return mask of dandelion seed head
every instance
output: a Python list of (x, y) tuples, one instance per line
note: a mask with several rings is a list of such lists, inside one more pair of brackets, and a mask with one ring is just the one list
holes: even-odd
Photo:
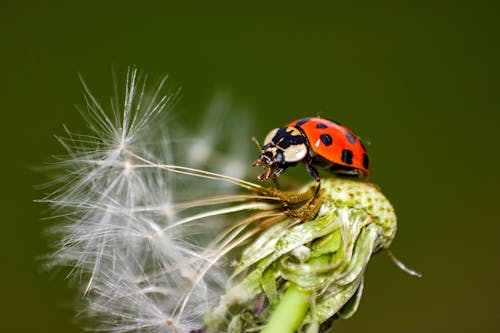
[[(54, 216), (62, 221), (50, 230), (58, 239), (48, 266), (67, 266), (75, 282), (81, 285), (86, 303), (84, 312), (95, 319), (96, 329), (109, 331), (184, 332), (200, 327), (204, 313), (215, 300), (227, 277), (212, 253), (198, 243), (196, 234), (208, 228), (201, 220), (189, 218), (199, 213), (199, 204), (178, 205), (179, 193), (187, 193), (192, 183), (183, 181), (182, 177), (167, 171), (163, 166), (174, 161), (174, 150), (171, 145), (170, 133), (162, 126), (157, 126), (161, 113), (169, 112), (177, 92), (168, 91), (164, 79), (156, 86), (149, 86), (145, 75), (132, 68), (128, 73), (122, 101), (116, 96), (108, 109), (95, 99), (85, 84), (85, 108), (80, 110), (89, 125), (90, 134), (76, 135), (66, 128), (66, 135), (57, 138), (65, 149), (66, 155), (57, 157), (57, 164), (52, 167), (61, 172), (57, 189), (42, 199), (54, 207)], [(179, 223), (182, 219), (193, 220), (193, 223)]]

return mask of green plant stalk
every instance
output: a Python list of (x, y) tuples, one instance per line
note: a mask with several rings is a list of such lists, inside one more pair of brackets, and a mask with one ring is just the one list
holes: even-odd
[(293, 333), (297, 331), (303, 320), (310, 306), (310, 301), (311, 291), (305, 290), (290, 282), (288, 287), (279, 304), (271, 316), (268, 323), (265, 327), (262, 333)]
[[(310, 308), (312, 291), (302, 288), (289, 280), (287, 289), (271, 316), (268, 323), (262, 333), (294, 333), (302, 324), (305, 316)], [(328, 259), (324, 256), (311, 259), (308, 263), (311, 267), (325, 265), (328, 263)], [(331, 239), (328, 243), (328, 244), (333, 243)]]

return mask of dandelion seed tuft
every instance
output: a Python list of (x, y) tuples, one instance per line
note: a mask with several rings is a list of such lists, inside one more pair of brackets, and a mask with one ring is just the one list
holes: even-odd
[[(215, 290), (220, 290), (226, 275), (213, 263), (200, 279), (196, 273), (200, 267), (213, 260), (211, 253), (205, 253), (203, 244), (193, 240), (197, 233), (203, 233), (203, 229), (194, 223), (178, 223), (198, 212), (204, 202), (178, 203), (174, 195), (190, 187), (187, 179), (175, 179), (165, 166), (174, 163), (169, 134), (154, 127), (162, 113), (169, 113), (178, 92), (166, 89), (166, 78), (157, 85), (149, 85), (146, 76), (135, 69), (129, 69), (125, 89), (121, 103), (118, 95), (113, 99), (109, 108), (103, 106), (92, 95), (89, 88), (84, 84), (86, 107), (81, 112), (89, 126), (90, 134), (77, 135), (66, 129), (66, 136), (57, 138), (66, 150), (67, 155), (57, 157), (58, 162), (51, 167), (62, 175), (52, 185), (57, 188), (42, 200), (53, 205), (53, 217), (59, 221), (51, 230), (58, 240), (47, 266), (69, 266), (69, 277), (83, 289), (85, 307), (83, 312), (93, 319), (93, 329), (123, 332), (128, 331), (155, 332), (186, 332), (202, 325), (202, 318), (214, 298)], [(181, 299), (187, 299), (180, 312), (179, 304)]]

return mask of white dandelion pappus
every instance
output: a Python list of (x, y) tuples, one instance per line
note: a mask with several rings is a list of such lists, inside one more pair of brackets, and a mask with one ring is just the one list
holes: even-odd
[[(65, 220), (52, 230), (60, 240), (49, 264), (71, 267), (71, 275), (84, 284), (87, 313), (97, 318), (98, 329), (111, 331), (172, 332), (185, 332), (202, 326), (202, 317), (208, 307), (216, 298), (213, 294), (225, 282), (225, 275), (215, 266), (221, 255), (205, 248), (196, 240), (197, 234), (206, 232), (200, 221), (210, 217), (243, 210), (246, 206), (199, 212), (198, 206), (223, 204), (236, 199), (226, 198), (176, 203), (173, 193), (181, 187), (190, 189), (185, 179), (177, 185), (171, 172), (193, 174), (193, 169), (174, 166), (168, 136), (154, 137), (155, 132), (151, 125), (155, 123), (160, 113), (171, 107), (177, 93), (165, 93), (164, 80), (150, 93), (146, 84), (146, 77), (134, 69), (128, 71), (124, 103), (120, 106), (113, 100), (111, 117), (92, 95), (84, 83), (86, 110), (82, 111), (90, 127), (92, 135), (75, 135), (67, 131), (67, 137), (59, 139), (68, 155), (60, 157), (56, 167), (64, 171), (64, 175), (58, 180), (59, 188), (42, 200), (51, 203), (55, 210), (55, 216)], [(201, 177), (218, 179), (213, 174), (205, 173)], [(203, 275), (198, 274), (203, 266)]]

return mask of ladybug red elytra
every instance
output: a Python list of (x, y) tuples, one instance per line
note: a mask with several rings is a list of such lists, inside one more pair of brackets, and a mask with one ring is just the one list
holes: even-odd
[(336, 174), (344, 174), (356, 176), (362, 179), (366, 179), (370, 172), (368, 155), (359, 137), (346, 127), (336, 122), (318, 117), (305, 118), (294, 121), (283, 127), (274, 129), (266, 136), (262, 149), (254, 138), (261, 151), (259, 158), (254, 162), (252, 166), (262, 165), (266, 170), (257, 178), (262, 181), (271, 178), (276, 181), (277, 177), (290, 166), (294, 166), (299, 162), (303, 162), (307, 170), (316, 181), (320, 183), (319, 173), (316, 168), (320, 168)]

